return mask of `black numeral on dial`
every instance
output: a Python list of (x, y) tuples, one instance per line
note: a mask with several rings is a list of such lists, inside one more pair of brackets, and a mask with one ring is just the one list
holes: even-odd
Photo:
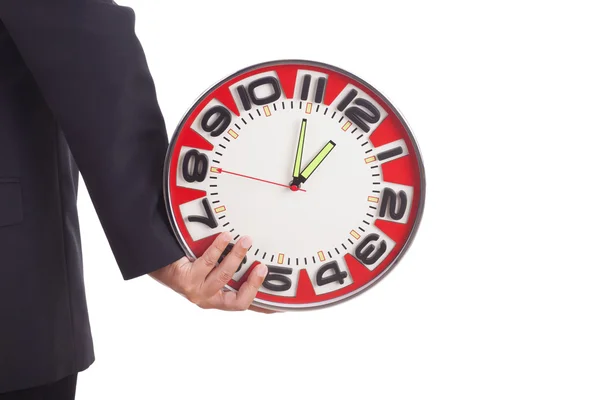
[(378, 241), (381, 236), (375, 233), (370, 233), (372, 234), (367, 235), (356, 248), (355, 253), (356, 258), (362, 262), (366, 265), (372, 265), (376, 263), (387, 250), (387, 244), (384, 239), (378, 244), (377, 249), (373, 243)]
[(230, 111), (222, 105), (217, 105), (210, 108), (204, 115), (201, 121), (201, 126), (203, 130), (209, 133), (212, 137), (216, 137), (222, 134), (227, 128), (232, 121), (232, 117)]
[(385, 188), (383, 191), (380, 210), (379, 211), (379, 216), (384, 218), (389, 211), (390, 217), (394, 220), (401, 220), (404, 216), (406, 212), (408, 201), (408, 197), (406, 193), (402, 190), (396, 193), (391, 188)]
[(184, 179), (188, 182), (203, 182), (207, 175), (208, 170), (209, 160), (206, 154), (201, 153), (197, 150), (193, 149), (195, 150), (190, 150), (185, 154), (182, 165), (182, 174)]
[[(282, 93), (279, 81), (274, 76), (266, 76), (253, 81), (246, 87), (242, 85), (238, 85), (236, 89), (241, 100), (243, 106), (246, 111), (251, 110), (252, 104), (259, 105), (266, 105), (276, 101), (281, 97)], [(271, 93), (263, 97), (257, 97), (256, 89), (262, 86), (270, 86)]]
[[(380, 121), (381, 115), (379, 111), (373, 103), (363, 98), (356, 98), (358, 94), (358, 90), (352, 89), (337, 106), (339, 111), (344, 111), (345, 116), (365, 132), (369, 132), (371, 128), (368, 124), (374, 124)], [(354, 99), (354, 106), (348, 107)]]
[[(322, 286), (336, 281), (340, 284), (344, 284), (344, 280), (348, 277), (348, 273), (344, 271), (341, 271), (339, 265), (336, 261), (332, 261), (320, 267), (317, 273), (317, 285)], [(328, 276), (323, 276), (328, 273)]]
[[(324, 77), (319, 77), (317, 80), (317, 85), (314, 100), (315, 103), (322, 103), (324, 96), (327, 79)], [(310, 74), (305, 74), (302, 79), (301, 100), (305, 101), (308, 100), (309, 94), (312, 78)]]
[(286, 291), (291, 288), (292, 282), (290, 278), (285, 275), (291, 275), (294, 269), (286, 267), (268, 266), (269, 271), (263, 283), (264, 287), (272, 291), (282, 292)]
[(201, 202), (205, 212), (206, 216), (198, 215), (193, 215), (188, 217), (189, 222), (198, 222), (204, 224), (213, 229), (217, 227), (218, 225), (217, 221), (213, 213), (208, 201), (205, 197)]
[(301, 98), (304, 101), (308, 99), (308, 96), (310, 87), (311, 79), (311, 75), (307, 74), (306, 73), (303, 77), (302, 85)]
[(377, 155), (377, 157), (379, 161), (383, 161), (390, 158), (402, 155), (404, 153), (404, 149), (400, 146), (382, 152)]
[[(228, 254), (232, 251), (234, 244), (230, 243), (223, 252), (219, 258), (218, 263), (219, 264), (223, 261)], [(239, 272), (242, 267), (247, 261), (247, 256), (245, 256), (242, 261), (239, 265), (235, 273)]]

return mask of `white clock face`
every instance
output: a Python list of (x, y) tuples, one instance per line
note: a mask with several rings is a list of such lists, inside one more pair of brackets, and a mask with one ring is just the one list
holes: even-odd
[[(252, 236), (254, 245), (230, 284), (233, 289), (239, 287), (253, 266), (260, 261), (268, 266), (270, 272), (256, 299), (257, 305), (278, 309), (302, 309), (332, 304), (360, 292), (381, 277), (393, 265), (412, 237), (419, 220), (424, 196), (422, 166), (414, 140), (397, 112), (379, 95), (355, 77), (321, 64), (283, 62), (254, 67), (226, 79), (201, 98), (183, 120), (173, 141), (167, 166), (168, 206), (181, 243), (190, 255), (199, 256), (219, 232), (230, 231), (235, 241), (244, 234)], [(404, 171), (395, 174), (395, 165), (404, 167)]]

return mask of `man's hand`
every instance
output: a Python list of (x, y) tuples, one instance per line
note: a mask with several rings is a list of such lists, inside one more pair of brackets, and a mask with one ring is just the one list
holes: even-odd
[(246, 236), (241, 238), (219, 265), (215, 268), (220, 257), (232, 238), (229, 232), (221, 233), (200, 258), (192, 262), (188, 258), (184, 257), (172, 264), (149, 274), (153, 278), (182, 295), (200, 307), (206, 309), (217, 309), (231, 311), (242, 311), (250, 308), (256, 311), (268, 312), (268, 310), (258, 309), (251, 305), (268, 272), (268, 268), (263, 264), (257, 265), (237, 292), (223, 290), (224, 286), (230, 281), (252, 244), (251, 238)]

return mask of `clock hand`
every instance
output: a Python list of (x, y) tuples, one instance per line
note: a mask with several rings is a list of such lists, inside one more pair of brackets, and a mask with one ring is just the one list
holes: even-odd
[(307, 166), (300, 174), (299, 177), (294, 178), (292, 182), (290, 187), (299, 187), (301, 183), (304, 183), (314, 172), (321, 164), (327, 156), (333, 149), (336, 145), (331, 139), (323, 148), (313, 159)]
[(296, 154), (295, 159), (293, 171), (293, 178), (298, 178), (300, 175), (300, 171), (302, 159), (306, 129), (307, 119), (303, 119), (301, 126)]
[(240, 177), (258, 181), (265, 183), (266, 183), (291, 189), (295, 191), (297, 190), (301, 191), (306, 192), (306, 190), (298, 188), (294, 189), (289, 185), (282, 184), (262, 179), (230, 171), (222, 169), (223, 168), (216, 168), (216, 173), (221, 173), (228, 174)]

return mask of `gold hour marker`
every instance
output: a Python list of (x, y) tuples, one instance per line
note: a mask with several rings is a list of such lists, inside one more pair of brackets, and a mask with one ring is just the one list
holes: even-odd
[(325, 257), (323, 251), (319, 251), (318, 254), (319, 260), (321, 261), (325, 261)]
[(278, 256), (278, 262), (279, 264), (283, 264), (284, 260), (284, 254), (280, 253)]
[(228, 134), (234, 138), (235, 139), (237, 139), (239, 135), (232, 129), (229, 129)]
[(312, 103), (308, 102), (306, 106), (306, 108), (305, 113), (307, 114), (311, 114), (312, 110)]
[(220, 170), (220, 168), (215, 167), (211, 167), (210, 170), (210, 172), (214, 173), (218, 173), (222, 172)]
[(263, 109), (264, 112), (267, 117), (271, 116), (271, 112), (269, 107), (268, 106), (264, 106)]
[(361, 236), (354, 230), (353, 230), (349, 233), (356, 239), (360, 239)]
[(353, 124), (349, 121), (348, 121), (343, 125), (342, 129), (343, 131), (347, 131), (350, 127)]
[(368, 199), (369, 202), (377, 203), (379, 202), (379, 198), (373, 196), (369, 196)]
[(225, 206), (221, 206), (219, 207), (218, 207), (214, 209), (215, 213), (220, 213), (225, 211), (226, 209), (226, 207)]
[(365, 158), (365, 163), (367, 163), (367, 164), (372, 162), (376, 160), (376, 157), (375, 156), (371, 156), (367, 158)]

